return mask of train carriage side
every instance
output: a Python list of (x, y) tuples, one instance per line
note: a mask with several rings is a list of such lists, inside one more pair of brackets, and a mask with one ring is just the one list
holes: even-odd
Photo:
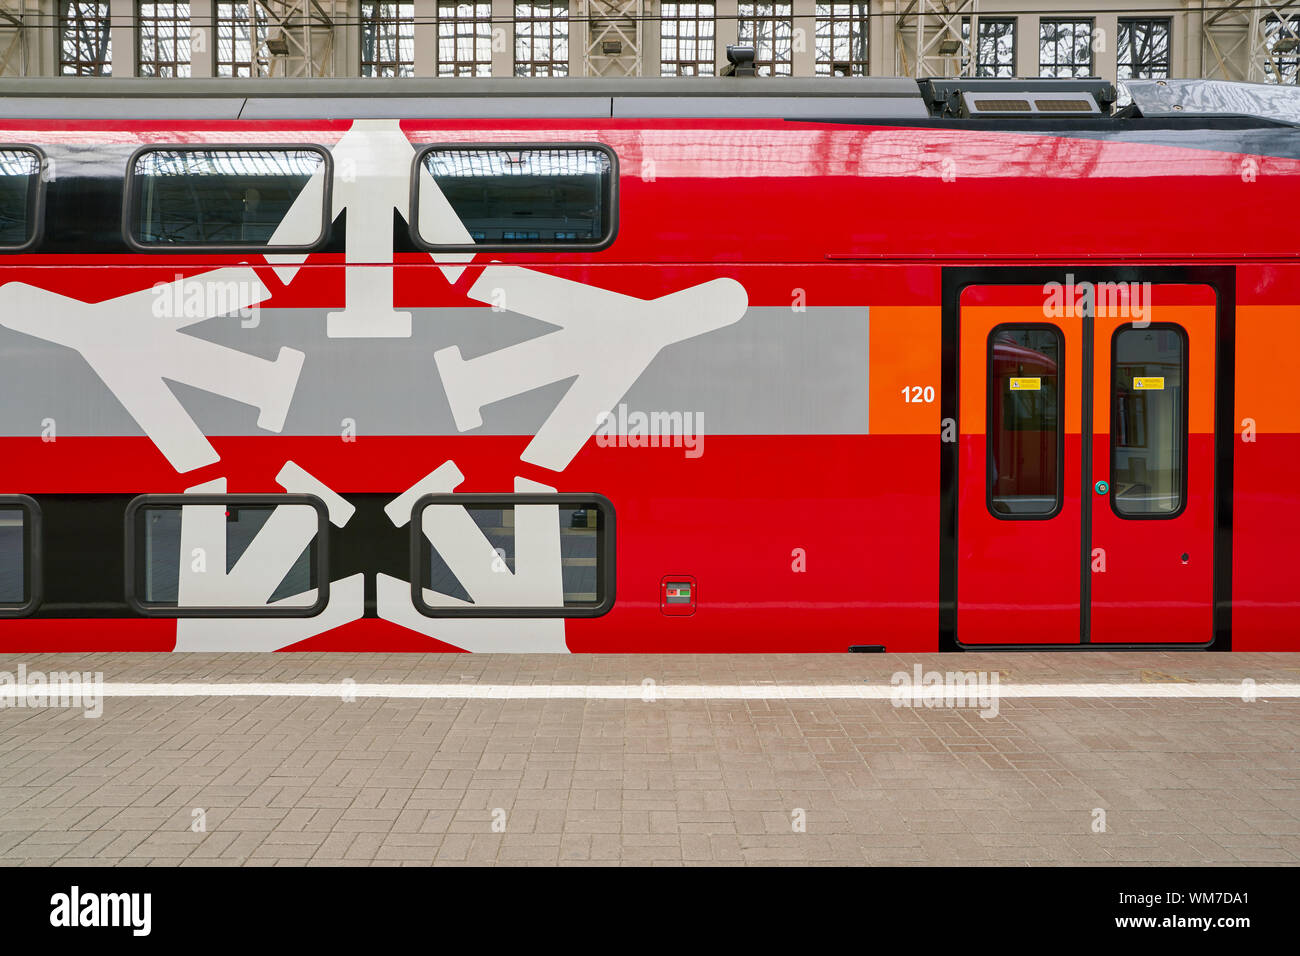
[(484, 121), (358, 106), (347, 117), (269, 98), (221, 119), (146, 121), (126, 96), (99, 120), (5, 117), (0, 147), (0, 650), (778, 651), (923, 650), (1016, 646), (1300, 650), (1300, 595), (1285, 549), (1300, 530), (1300, 411), (1282, 364), (1300, 343), (1300, 269), (1277, 202), (1300, 182), (1295, 128), (1263, 119), (956, 121), (929, 117), (724, 115), (540, 117), (503, 108)]

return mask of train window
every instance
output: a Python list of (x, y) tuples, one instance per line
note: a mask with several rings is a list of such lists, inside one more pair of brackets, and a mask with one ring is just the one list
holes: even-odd
[(40, 591), (40, 511), (35, 502), (26, 496), (8, 495), (0, 497), (0, 616), (11, 617), (28, 613), (39, 603)]
[(39, 154), (31, 149), (0, 148), (0, 248), (12, 249), (27, 246), (35, 239), (37, 230), (37, 199), (39, 192), (41, 161)]
[(128, 504), (126, 522), (128, 585), (127, 602), (140, 614), (169, 617), (206, 616), (312, 616), (322, 611), (328, 600), (328, 578), (326, 569), (327, 511), (320, 499), (306, 495), (190, 495), (140, 496)]
[(329, 174), (326, 152), (314, 147), (250, 149), (241, 147), (181, 148), (148, 148), (134, 156), (128, 190), (128, 238), (136, 245), (152, 248), (305, 250), (322, 242), (329, 224), (327, 201)]
[(1000, 325), (993, 330), (988, 339), (988, 508), (995, 517), (1010, 519), (1045, 519), (1058, 513), (1062, 502), (1063, 436), (1060, 419), (1060, 379), (1064, 345), (1059, 328), (1046, 325)]
[(1184, 330), (1172, 324), (1153, 324), (1144, 328), (1125, 326), (1116, 331), (1112, 343), (1111, 472), (1111, 503), (1120, 516), (1139, 518), (1171, 517), (1182, 511), (1187, 441), (1186, 403), (1187, 343)]
[(565, 144), (553, 146), (437, 146), (428, 148), (420, 158), (417, 240), (429, 247), (490, 250), (602, 248), (612, 241), (616, 226), (616, 165), (613, 150), (597, 145)]
[(539, 617), (595, 617), (608, 611), (614, 601), (614, 513), (612, 504), (601, 495), (428, 495), (416, 503), (412, 521), (413, 601), (421, 612), (430, 616)]

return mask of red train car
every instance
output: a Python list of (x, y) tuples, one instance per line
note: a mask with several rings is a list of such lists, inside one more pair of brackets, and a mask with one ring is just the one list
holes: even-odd
[(1291, 551), (1300, 533), (1300, 411), (1283, 358), (1300, 353), (1300, 266), (1288, 203), (1300, 185), (1297, 91), (1195, 81), (1133, 81), (1134, 104), (1111, 115), (1111, 89), (1101, 82), (715, 79), (651, 81), (324, 81), (298, 82), (3, 81), (0, 93), (0, 650), (817, 651), (1030, 647), (1300, 650), (1300, 589)]

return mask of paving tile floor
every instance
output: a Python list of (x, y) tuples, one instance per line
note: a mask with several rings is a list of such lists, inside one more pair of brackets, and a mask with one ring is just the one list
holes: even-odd
[[(973, 708), (900, 707), (887, 700), (553, 700), (183, 696), (108, 698), (98, 720), (68, 708), (0, 708), (0, 863), (8, 865), (329, 865), (1286, 864), (1300, 864), (1300, 699), (1003, 698), (994, 717)], [(276, 654), (0, 655), (0, 671), (100, 671), (109, 682), (310, 682), (572, 684), (886, 684), (899, 670), (998, 670), (1001, 683), (1095, 683), (1300, 682), (1300, 656), (1280, 654), (1025, 653), (953, 655), (750, 655), (580, 656)]]

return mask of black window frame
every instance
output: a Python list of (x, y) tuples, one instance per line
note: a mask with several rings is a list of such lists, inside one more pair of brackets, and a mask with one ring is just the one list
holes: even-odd
[[(1096, 51), (1093, 47), (1097, 33), (1096, 16), (1077, 16), (1064, 15), (1058, 16), (1041, 17), (1039, 21), (1038, 48), (1038, 77), (1061, 79), (1080, 78), (1072, 72), (1080, 68), (1083, 64), (1072, 63), (1067, 67), (1058, 62), (1048, 64), (1043, 62), (1043, 26), (1049, 24), (1063, 25), (1068, 24), (1078, 25), (1086, 23), (1088, 27), (1088, 57), (1086, 77), (1095, 77), (1097, 65), (1096, 60)], [(1050, 76), (1043, 71), (1048, 68), (1058, 71), (1065, 69), (1072, 70), (1069, 76), (1060, 76), (1058, 72)]]
[[(1049, 521), (1062, 513), (1065, 500), (1064, 492), (1065, 464), (1064, 451), (1065, 421), (1066, 374), (1065, 335), (1061, 327), (1049, 322), (1006, 322), (995, 325), (988, 334), (984, 357), (986, 377), (986, 405), (985, 420), (986, 466), (985, 470), (986, 510), (994, 518), (1005, 521)], [(993, 457), (994, 430), (993, 426), (996, 403), (997, 381), (993, 373), (992, 348), (996, 335), (1003, 330), (1028, 331), (1049, 331), (1055, 335), (1058, 349), (1057, 388), (1056, 473), (1055, 508), (1050, 512), (1039, 514), (1007, 514), (996, 511), (993, 506), (993, 484), (990, 471)]]
[[(968, 56), (962, 64), (962, 75), (977, 78), (993, 78), (1004, 79), (1016, 77), (1019, 51), (1019, 21), (1017, 16), (1005, 16), (976, 14), (977, 28), (973, 37), (970, 33), (971, 15), (964, 16), (962, 22), (963, 39), (968, 43)], [(995, 57), (991, 62), (981, 59), (983, 32), (986, 25), (993, 27), (1010, 27), (1011, 49), (1008, 65), (1000, 62), (996, 57), (998, 36), (992, 37)], [(1004, 76), (998, 72), (1006, 67), (1011, 71)], [(983, 71), (985, 66), (992, 67), (988, 72)]]
[(19, 143), (0, 143), (0, 152), (27, 152), (33, 154), (37, 165), (34, 187), (29, 187), (28, 206), (29, 228), (26, 241), (20, 244), (0, 244), (0, 254), (10, 254), (26, 252), (38, 246), (44, 237), (44, 225), (46, 174), (48, 167), (48, 158), (42, 149), (34, 145)]
[[(113, 75), (112, 27), (111, 3), (107, 0), (83, 0), (86, 4), (104, 8), (101, 16), (98, 11), (91, 17), (81, 17), (78, 0), (60, 0), (56, 7), (55, 16), (57, 29), (55, 50), (58, 76), (98, 76), (105, 77)], [(108, 33), (104, 51), (107, 55), (105, 59), (83, 60), (80, 55), (81, 25), (103, 25)], [(72, 38), (77, 49), (76, 55), (70, 59), (65, 57), (64, 52), (70, 24), (73, 28)]]
[[(619, 225), (619, 189), (620, 169), (616, 151), (607, 144), (595, 142), (471, 142), (430, 144), (416, 151), (412, 167), (410, 209), (408, 228), (413, 244), (422, 251), (441, 253), (516, 253), (595, 252), (609, 248), (617, 237)], [(607, 230), (603, 236), (592, 240), (568, 240), (561, 242), (529, 243), (484, 243), (435, 244), (423, 239), (420, 233), (419, 208), (421, 174), (425, 157), (434, 151), (466, 151), (475, 149), (489, 151), (595, 150), (604, 153), (610, 161), (609, 181), (604, 197), (609, 213)]]
[[(358, 14), (359, 74), (362, 79), (401, 79), (414, 77), (416, 66), (414, 46), (414, 30), (419, 21), (414, 8), (414, 0), (360, 0), (357, 7)], [(383, 28), (391, 26), (394, 30), (393, 37), (395, 56), (393, 60), (379, 59), (380, 42), (383, 38)], [(408, 24), (412, 29), (412, 58), (408, 61), (401, 59), (402, 28)], [(398, 15), (390, 18), (379, 16), (379, 8), (387, 5), (399, 8)], [(371, 48), (374, 58), (366, 60), (366, 44), (367, 30), (374, 28)], [(411, 5), (411, 15), (409, 19), (400, 14), (400, 6)], [(372, 15), (368, 18), (364, 13), (367, 2), (371, 7)], [(390, 68), (393, 72), (382, 72)], [(402, 71), (409, 66), (409, 72)]]
[[(437, 0), (435, 7), (436, 33), (436, 74), (442, 78), (490, 78), (492, 74), (492, 29), (493, 25), (490, 0), (466, 0), (475, 8), (474, 15), (463, 18), (456, 13), (458, 5), (456, 0)], [(458, 40), (463, 38), (472, 39), (474, 51), (469, 59), (460, 59)], [(488, 55), (485, 60), (478, 57), (479, 40), (488, 40)], [(451, 58), (444, 58), (442, 54), (444, 41), (450, 41)], [(487, 16), (477, 16), (480, 5), (487, 8)], [(468, 27), (471, 32), (464, 34), (459, 32), (462, 27)], [(479, 30), (486, 27), (487, 35), (480, 35)]]
[[(128, 159), (123, 194), (123, 206), (121, 226), (123, 238), (128, 247), (135, 252), (155, 254), (180, 254), (201, 253), (260, 254), (309, 253), (322, 250), (329, 242), (332, 223), (332, 196), (334, 173), (331, 150), (315, 143), (236, 144), (226, 143), (200, 144), (188, 143), (178, 144), (154, 143), (136, 149)], [(286, 245), (266, 245), (251, 243), (154, 244), (142, 242), (136, 234), (135, 223), (140, 176), (136, 172), (137, 163), (143, 155), (153, 152), (244, 152), (282, 152), (305, 151), (314, 152), (322, 157), (324, 181), (322, 193), (321, 230), (316, 239), (308, 244)]]
[[(794, 76), (794, 41), (795, 19), (804, 19), (796, 13), (794, 0), (743, 0), (737, 7), (736, 19), (737, 43), (751, 45), (755, 52), (753, 65), (758, 76), (785, 77)], [(787, 57), (777, 58), (778, 24), (786, 24), (789, 28), (789, 43)], [(761, 42), (764, 38), (760, 26), (770, 24), (773, 30), (770, 40), (772, 56), (769, 60), (760, 57)], [(741, 37), (747, 24), (753, 35), (747, 38)], [(751, 14), (741, 12), (741, 5), (754, 8)], [(771, 7), (771, 14), (760, 12), (761, 7)], [(784, 8), (789, 7), (789, 13), (778, 12), (778, 7)], [(815, 58), (815, 42), (814, 38), (814, 62)]]
[[(870, 3), (865, 0), (821, 0), (813, 0), (814, 18), (813, 43), (814, 65), (814, 75), (831, 77), (844, 76), (870, 76), (870, 26), (871, 18)], [(851, 46), (856, 34), (862, 39), (862, 58), (855, 57), (851, 49), (849, 60), (836, 60), (834, 56), (835, 40), (844, 38), (836, 35), (836, 25), (848, 24), (848, 38)], [(827, 58), (823, 59), (817, 43), (823, 39), (828, 40)], [(849, 73), (837, 73), (835, 67), (839, 64), (846, 64), (849, 68)], [(843, 14), (835, 12), (840, 7), (850, 7), (850, 12)], [(853, 7), (862, 7), (862, 13), (851, 12)], [(819, 32), (824, 25), (829, 33), (824, 36)], [(824, 16), (817, 11), (823, 7), (828, 9)], [(823, 73), (821, 67), (827, 68)]]
[[(269, 36), (273, 23), (263, 8), (251, 0), (212, 0), (213, 75), (218, 78), (270, 78), (271, 59), (260, 59), (259, 47)], [(246, 23), (249, 28), (249, 61), (240, 60), (237, 53), (238, 27)], [(223, 23), (231, 26), (231, 60), (222, 61), (220, 42)], [(233, 9), (239, 5), (247, 8), (247, 17), (240, 17)], [(223, 17), (220, 10), (224, 6), (230, 6), (229, 16)], [(241, 75), (241, 70), (247, 64), (248, 75)], [(222, 68), (229, 68), (229, 74), (222, 73)]]
[[(1189, 418), (1190, 380), (1190, 338), (1185, 328), (1176, 322), (1162, 321), (1139, 327), (1129, 323), (1118, 326), (1112, 334), (1110, 351), (1109, 440), (1107, 495), (1112, 513), (1119, 518), (1126, 521), (1171, 520), (1183, 514), (1187, 507), (1188, 454), (1191, 434)], [(1118, 431), (1116, 427), (1117, 400), (1118, 338), (1125, 331), (1174, 331), (1179, 335), (1181, 347), (1181, 453), (1179, 460), (1179, 507), (1174, 511), (1165, 513), (1131, 514), (1120, 511), (1117, 506), (1116, 461)]]
[[(423, 496), (414, 503), (411, 514), (410, 561), (412, 603), (420, 614), (432, 618), (593, 618), (602, 616), (612, 610), (616, 597), (616, 553), (617, 549), (616, 516), (614, 505), (607, 497), (594, 493), (554, 493), (474, 494), (436, 493)], [(529, 505), (556, 505), (560, 507), (587, 507), (594, 503), (601, 512), (601, 521), (597, 539), (597, 564), (598, 602), (594, 605), (551, 607), (430, 606), (424, 602), (422, 591), (428, 565), (424, 558), (423, 511), (430, 506), (444, 506), (512, 508)]]
[[(319, 616), (328, 605), (330, 594), (329, 561), (329, 510), (321, 498), (308, 494), (269, 494), (146, 494), (137, 496), (128, 503), (125, 513), (124, 544), (125, 602), (132, 612), (140, 616), (156, 618), (302, 618)], [(145, 602), (137, 593), (137, 584), (143, 580), (139, 572), (143, 549), (136, 545), (136, 515), (151, 506), (172, 507), (189, 505), (208, 505), (273, 508), (282, 505), (308, 505), (317, 512), (318, 528), (314, 541), (317, 583), (317, 599), (312, 605), (275, 607), (270, 605), (254, 607), (183, 607)]]
[[(695, 15), (683, 16), (681, 0), (673, 0), (673, 9), (671, 15), (660, 5), (660, 76), (714, 76), (717, 72), (718, 21), (716, 0), (684, 0), (695, 6)], [(701, 23), (709, 23), (714, 31), (708, 38), (711, 53), (710, 57), (683, 58), (681, 54), (683, 41), (693, 41), (698, 54), (702, 39), (698, 31)], [(695, 23), (696, 34), (690, 38), (681, 35), (682, 24)], [(675, 55), (669, 59), (663, 56), (665, 39), (675, 44)], [(709, 16), (700, 16), (699, 7), (706, 5), (711, 8)], [(666, 36), (665, 31), (671, 25), (673, 33)], [(693, 68), (695, 72), (687, 72), (688, 67)]]
[[(184, 60), (179, 55), (179, 43), (182, 38), (181, 28), (191, 29), (184, 37), (187, 44), (192, 40), (192, 0), (177, 0), (172, 6), (186, 5), (186, 17), (162, 16), (156, 13), (146, 16), (141, 8), (148, 0), (134, 0), (135, 21), (133, 27), (135, 50), (135, 76), (164, 79), (187, 79), (192, 77), (193, 54), (192, 49)], [(162, 34), (160, 28), (170, 24), (174, 59), (165, 61), (156, 57), (148, 59), (144, 58), (145, 23), (152, 24), (152, 39), (156, 42)], [(163, 72), (147, 73), (142, 70), (146, 63), (157, 69), (173, 69), (171, 74)], [(156, 6), (166, 0), (152, 0)]]
[(40, 505), (30, 496), (20, 494), (0, 495), (0, 508), (7, 510), (19, 509), (26, 513), (23, 527), (25, 600), (20, 603), (0, 603), (0, 620), (31, 616), (43, 601), (43, 584), (42, 515)]
[[(574, 31), (574, 19), (571, 0), (513, 0), (511, 21), (513, 30), (512, 75), (518, 77), (568, 77), (573, 53)], [(563, 24), (563, 39), (568, 52), (564, 60), (555, 59), (553, 55), (559, 35), (555, 24)], [(537, 9), (544, 6), (554, 11), (564, 7), (564, 15), (536, 16)], [(536, 56), (539, 41), (543, 41), (550, 56), (543, 59)], [(521, 60), (518, 55), (521, 41), (527, 41), (528, 57)], [(542, 37), (536, 32), (543, 23), (548, 32)], [(529, 15), (521, 17), (520, 6), (529, 7)], [(521, 32), (521, 25), (527, 25), (527, 32)]]

